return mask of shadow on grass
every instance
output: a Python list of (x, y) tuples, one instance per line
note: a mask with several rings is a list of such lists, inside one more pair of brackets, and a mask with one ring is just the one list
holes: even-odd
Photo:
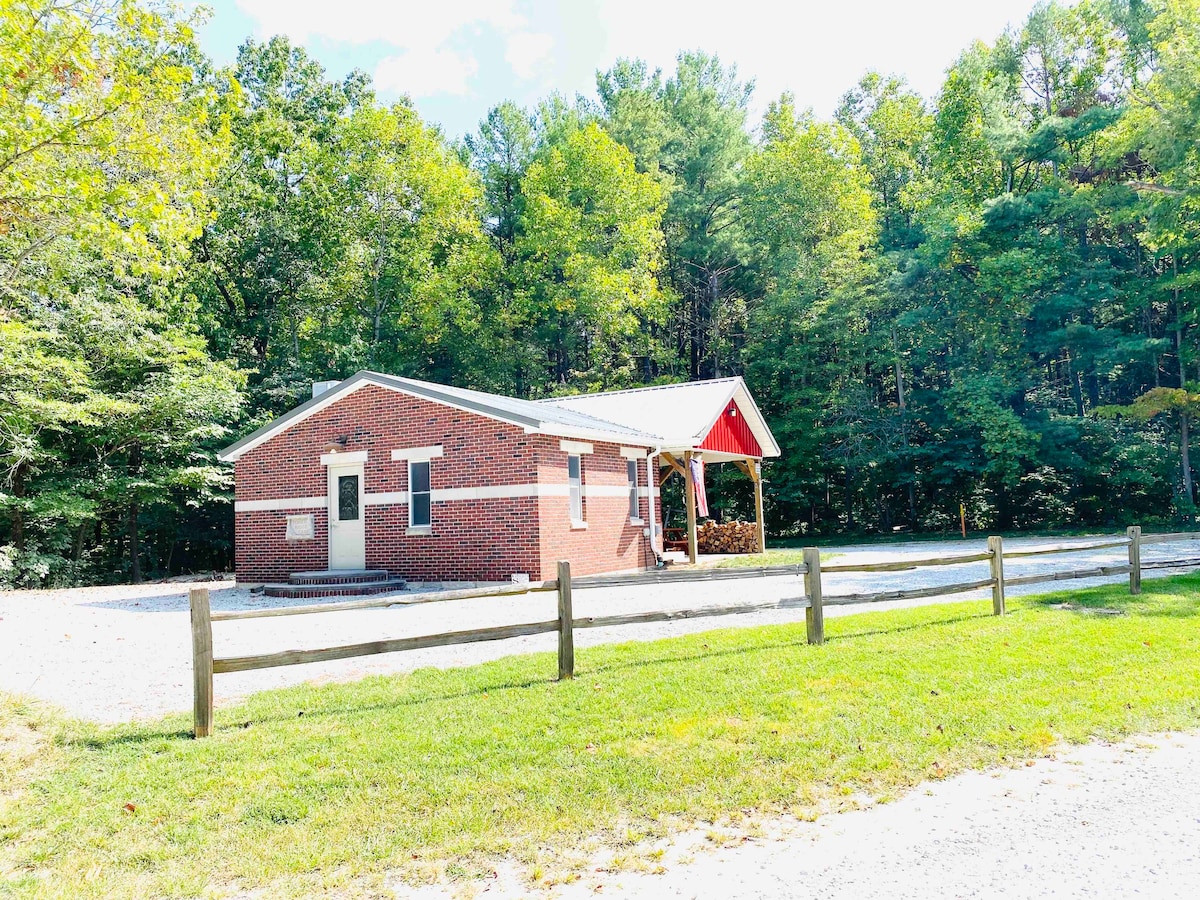
[[(487, 694), (554, 684), (555, 677), (548, 675), (535, 677), (504, 676), (468, 688), (438, 691), (412, 696), (397, 696), (364, 703), (323, 703), (330, 698), (322, 695), (361, 687), (368, 679), (384, 685), (396, 676), (382, 675), (346, 684), (308, 685), (284, 689), (273, 702), (277, 708), (273, 710), (258, 710), (252, 694), (245, 704), (218, 711), (217, 733), (233, 732), (261, 725), (295, 722), (298, 718), (320, 719), (336, 716), (351, 716), (472, 698)], [(578, 674), (581, 678), (653, 667), (767, 653), (807, 646), (802, 622), (783, 625), (755, 626), (764, 629), (800, 629), (798, 636), (744, 646), (710, 649), (704, 646), (682, 653), (664, 653), (617, 659), (586, 668)], [(61, 743), (93, 750), (163, 741), (193, 739), (189, 729), (124, 730), (110, 735), (87, 734), (62, 736)], [(835, 644), (849, 639), (899, 634), (991, 618), (991, 612), (962, 613), (890, 627), (857, 629), (827, 636), (826, 642)], [(632, 647), (641, 650), (654, 645), (639, 641), (628, 641), (620, 644), (600, 645), (612, 652)], [(1062, 602), (1061, 596), (1033, 600), (1040, 607), (1049, 607)], [(455, 671), (431, 667), (404, 674), (406, 678), (424, 672), (442, 674)], [(316, 691), (309, 704), (300, 696), (290, 697), (286, 694), (300, 691)], [(661, 643), (696, 640), (697, 634), (664, 639)], [(1009, 617), (1031, 612), (1035, 609), (1017, 607), (1008, 611)], [(552, 654), (540, 654), (546, 661), (547, 673), (552, 670)], [(1097, 605), (1111, 605), (1107, 596), (1090, 601)], [(718, 629), (726, 633), (743, 629)]]
[(92, 750), (102, 750), (127, 745), (137, 745), (157, 741), (168, 741), (184, 739), (192, 740), (192, 731), (184, 729), (162, 730), (127, 732), (114, 735), (100, 736), (91, 735), (81, 736), (64, 735), (59, 740), (60, 745)]
[(1024, 598), (1042, 608), (1084, 615), (1096, 615), (1104, 612), (1143, 617), (1184, 618), (1200, 617), (1200, 575), (1187, 575), (1164, 579), (1143, 580), (1141, 594), (1130, 595), (1126, 586), (1118, 585), (1087, 589), (1071, 592), (1067, 591)]

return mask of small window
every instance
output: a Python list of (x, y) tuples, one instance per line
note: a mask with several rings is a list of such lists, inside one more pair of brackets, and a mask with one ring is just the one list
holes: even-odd
[(359, 475), (354, 475), (338, 476), (338, 521), (354, 521), (359, 519)]
[(577, 455), (568, 455), (569, 508), (570, 517), (573, 524), (580, 524), (584, 522), (582, 487), (582, 480), (581, 457)]
[(431, 523), (430, 461), (409, 461), (409, 477), (410, 495), (409, 499), (410, 527), (429, 527)]
[(632, 521), (640, 518), (640, 514), (638, 492), (638, 470), (637, 461), (632, 459), (627, 459), (627, 473), (629, 492), (629, 515)]

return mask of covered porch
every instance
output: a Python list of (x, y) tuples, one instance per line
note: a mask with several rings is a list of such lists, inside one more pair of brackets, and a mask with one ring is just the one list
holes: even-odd
[[(663, 438), (650, 457), (658, 460), (656, 477), (652, 477), (652, 501), (670, 477), (677, 474), (682, 478), (686, 516), (686, 559), (695, 564), (698, 554), (698, 523), (705, 513), (706, 494), (703, 479), (704, 465), (732, 463), (753, 482), (757, 552), (765, 553), (762, 459), (780, 456), (780, 449), (741, 377), (728, 378), (550, 399), (546, 401)], [(654, 522), (653, 544), (660, 555), (669, 551), (661, 520)]]
[(752, 481), (754, 490), (755, 525), (757, 533), (756, 553), (765, 553), (765, 530), (763, 506), (763, 486), (760, 457), (742, 457), (701, 449), (664, 451), (660, 454), (658, 485), (660, 490), (674, 474), (682, 478), (686, 517), (686, 527), (682, 540), (676, 541), (664, 526), (662, 550), (664, 554), (676, 549), (684, 552), (688, 562), (695, 564), (699, 555), (698, 536), (698, 522), (700, 515), (695, 462), (701, 462), (700, 471), (707, 465), (721, 463), (732, 463)]

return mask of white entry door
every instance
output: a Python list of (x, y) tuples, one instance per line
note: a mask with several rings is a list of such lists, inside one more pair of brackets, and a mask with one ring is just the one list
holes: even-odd
[(363, 501), (363, 464), (352, 464), (330, 465), (328, 469), (329, 526), (329, 569), (365, 569), (365, 535)]

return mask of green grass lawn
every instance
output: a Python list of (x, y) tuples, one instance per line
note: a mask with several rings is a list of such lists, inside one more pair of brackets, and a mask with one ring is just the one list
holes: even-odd
[[(768, 548), (765, 554), (749, 554), (734, 556), (718, 561), (714, 567), (718, 568), (770, 566), (799, 564), (804, 562), (802, 548)], [(820, 556), (823, 562), (843, 555), (838, 553), (828, 553), (822, 552)]]
[(1011, 601), (1009, 616), (992, 618), (986, 601), (829, 619), (824, 647), (806, 645), (803, 624), (718, 631), (661, 641), (582, 649), (575, 681), (555, 684), (553, 655), (539, 654), (464, 669), (372, 678), (356, 683), (270, 691), (218, 712), (214, 738), (191, 741), (187, 717), (109, 729), (56, 718), (10, 698), (0, 703), (0, 896), (75, 897), (220, 896), (223, 891), (263, 889), (262, 898), (325, 892), (372, 897), (388, 871), (419, 877), (444, 865), (451, 874), (472, 874), (502, 853), (536, 867), (548, 859), (547, 846), (577, 847), (591, 835), (629, 842), (672, 825), (749, 810), (813, 813), (856, 791), (887, 799), (925, 779), (1042, 754), (1057, 742), (1200, 726), (1200, 575), (1146, 582), (1144, 595), (1131, 599), (1123, 586)]

